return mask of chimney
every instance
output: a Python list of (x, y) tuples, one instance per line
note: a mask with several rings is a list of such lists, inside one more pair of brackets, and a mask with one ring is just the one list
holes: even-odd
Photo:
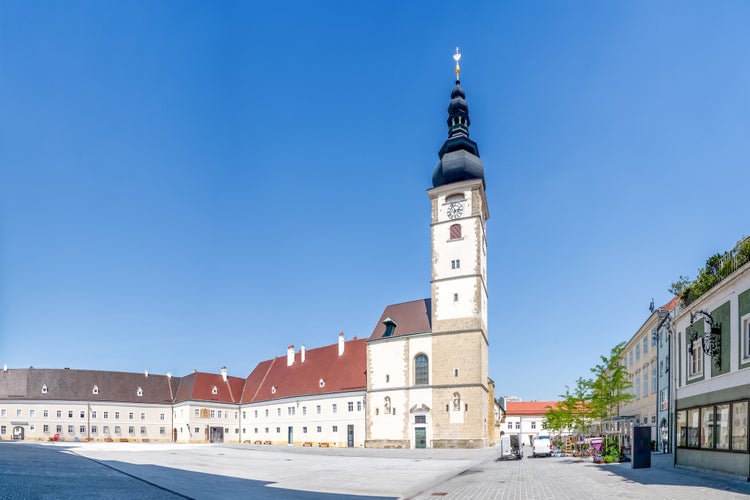
[(294, 352), (294, 348), (293, 344), (288, 346), (287, 355), (287, 366), (292, 366), (294, 363), (294, 358), (295, 354)]
[(8, 367), (7, 363), (3, 365), (3, 372), (6, 373), (7, 373), (8, 369)]
[(300, 355), (301, 359), (301, 362), (304, 363), (305, 359), (305, 346), (303, 345), (301, 345)]
[(338, 356), (342, 356), (344, 352), (344, 336), (343, 332), (340, 332), (338, 339)]
[(167, 372), (166, 375), (168, 379), (171, 379), (172, 375), (171, 372)]
[(149, 374), (148, 370), (146, 370), (145, 369), (144, 374), (146, 378), (150, 375)]
[(226, 366), (222, 366), (221, 370), (221, 374), (224, 382), (227, 382), (227, 370)]

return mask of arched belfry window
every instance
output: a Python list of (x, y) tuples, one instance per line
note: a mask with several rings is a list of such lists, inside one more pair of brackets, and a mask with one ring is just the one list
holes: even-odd
[(457, 193), (459, 194), (455, 194), (447, 196), (445, 200), (446, 203), (450, 203), (464, 201), (465, 197), (463, 193)]
[(462, 237), (462, 233), (461, 224), (455, 223), (457, 224), (452, 224), (450, 227), (450, 240), (459, 239)]
[(429, 383), (428, 370), (429, 365), (428, 358), (425, 354), (420, 354), (415, 357), (415, 385), (426, 385)]

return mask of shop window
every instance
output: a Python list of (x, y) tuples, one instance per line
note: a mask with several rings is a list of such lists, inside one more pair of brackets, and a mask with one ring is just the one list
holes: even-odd
[(732, 423), (731, 430), (732, 434), (731, 449), (734, 451), (747, 451), (748, 447), (748, 401), (744, 401), (742, 402), (736, 402), (732, 404)]

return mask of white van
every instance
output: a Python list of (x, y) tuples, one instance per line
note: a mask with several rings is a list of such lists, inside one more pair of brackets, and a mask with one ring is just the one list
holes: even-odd
[(552, 447), (550, 437), (546, 435), (539, 435), (533, 440), (532, 447), (532, 455), (534, 458), (540, 456), (551, 456), (552, 452)]

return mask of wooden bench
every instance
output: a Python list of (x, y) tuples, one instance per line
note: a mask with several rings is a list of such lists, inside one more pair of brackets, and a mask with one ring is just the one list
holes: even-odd
[(303, 447), (312, 447), (313, 445), (313, 443), (311, 442), (304, 442), (303, 445)]
[(262, 441), (261, 440), (257, 440), (252, 443), (258, 445), (262, 444)]
[(263, 444), (266, 445), (270, 445), (272, 444), (271, 441), (264, 441)]
[(150, 439), (148, 438), (143, 438), (141, 441), (145, 443), (151, 442), (150, 441)]
[(103, 439), (105, 440), (103, 441), (108, 442), (114, 442), (113, 438), (109, 437), (107, 437)]
[(327, 442), (321, 442), (320, 444), (319, 442), (319, 447), (330, 447), (330, 444)]
[(128, 438), (121, 438), (120, 437), (119, 442), (129, 442)]

